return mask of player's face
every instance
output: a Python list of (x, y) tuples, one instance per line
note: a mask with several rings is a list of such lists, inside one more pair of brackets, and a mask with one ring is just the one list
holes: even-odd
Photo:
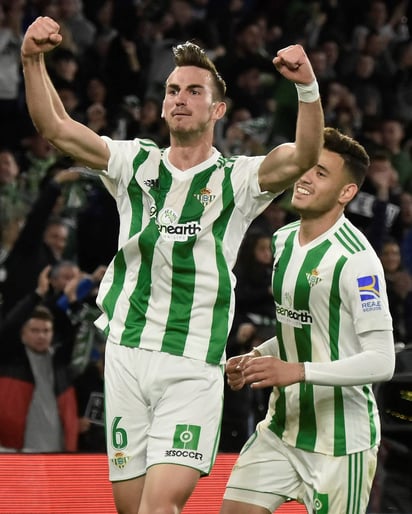
[(343, 169), (344, 165), (343, 159), (339, 154), (323, 149), (320, 155), (318, 164), (309, 170), (295, 183), (293, 193), (292, 204), (301, 215), (305, 217), (317, 217), (329, 212), (341, 209), (345, 198), (343, 196), (346, 191), (347, 177)]
[(170, 75), (167, 81), (165, 97), (163, 103), (163, 110), (162, 114), (168, 125), (172, 135), (180, 136), (198, 134), (205, 132), (214, 122), (221, 117), (221, 112), (223, 102), (219, 102), (214, 99), (212, 77), (209, 71), (195, 66), (186, 66), (182, 67), (177, 67)]

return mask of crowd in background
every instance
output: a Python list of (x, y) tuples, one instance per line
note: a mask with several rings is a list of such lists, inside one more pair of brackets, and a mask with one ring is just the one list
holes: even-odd
[[(412, 343), (412, 40), (411, 36), (412, 3), (407, 0), (317, 0), (84, 0), (0, 0), (0, 338), (0, 355), (11, 363), (18, 358), (3, 339), (21, 340), (21, 328), (30, 318), (32, 311), (42, 305), (53, 314), (53, 347), (63, 349), (63, 362), (77, 397), (77, 413), (80, 435), (77, 449), (85, 451), (104, 451), (101, 396), (103, 390), (104, 336), (92, 324), (98, 313), (94, 301), (98, 284), (117, 247), (118, 218), (114, 201), (94, 175), (68, 157), (58, 153), (34, 128), (26, 109), (19, 48), (26, 28), (38, 16), (51, 16), (60, 23), (63, 41), (59, 48), (46, 56), (48, 69), (67, 113), (99, 134), (117, 139), (150, 138), (160, 146), (168, 146), (168, 131), (161, 117), (164, 81), (173, 67), (171, 47), (190, 39), (206, 49), (227, 84), (228, 115), (219, 124), (215, 146), (226, 156), (235, 154), (260, 155), (281, 142), (293, 140), (297, 105), (295, 87), (276, 72), (272, 60), (278, 50), (290, 44), (301, 43), (307, 52), (319, 82), (326, 123), (359, 140), (372, 158), (367, 179), (360, 193), (348, 207), (347, 216), (366, 233), (382, 261), (385, 272), (397, 346), (400, 350)], [(273, 231), (295, 218), (287, 191), (252, 224), (242, 246), (234, 272), (237, 276), (235, 321), (228, 343), (228, 356), (244, 352), (277, 333), (270, 279), (272, 266), (271, 237)], [(221, 451), (238, 451), (267, 407), (267, 392), (253, 393), (248, 389), (236, 394), (227, 389), (223, 421)], [(49, 451), (69, 449), (61, 441)]]

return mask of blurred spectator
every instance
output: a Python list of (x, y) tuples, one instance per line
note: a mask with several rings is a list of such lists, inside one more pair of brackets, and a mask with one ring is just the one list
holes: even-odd
[(376, 63), (373, 57), (364, 53), (359, 53), (355, 59), (353, 72), (348, 75), (345, 79), (345, 84), (354, 96), (357, 104), (362, 110), (363, 117), (381, 117), (383, 113), (384, 105), (383, 91), (380, 87), (375, 75), (375, 71)]
[(230, 98), (238, 77), (241, 72), (249, 67), (253, 62), (253, 67), (266, 77), (274, 82), (276, 76), (272, 61), (272, 57), (266, 51), (262, 34), (257, 20), (253, 17), (247, 17), (239, 22), (236, 26), (232, 40), (229, 43), (226, 54), (216, 58), (215, 63), (217, 68), (225, 79), (228, 87), (227, 94)]
[(81, 56), (86, 49), (92, 45), (96, 31), (96, 27), (84, 16), (82, 0), (57, 0), (58, 12), (58, 17), (59, 23), (63, 24), (71, 33), (76, 46), (77, 52)]
[(2, 319), (3, 307), (3, 289), (7, 274), (5, 263), (18, 237), (25, 220), (26, 214), (26, 207), (21, 203), (15, 204), (0, 198), (0, 320)]
[(170, 25), (163, 33), (164, 39), (171, 39), (178, 43), (182, 43), (188, 40), (193, 41), (205, 49), (209, 57), (213, 60), (226, 51), (220, 44), (217, 30), (214, 24), (209, 23), (203, 18), (196, 16), (193, 8), (192, 1), (188, 0), (170, 0), (167, 12), (170, 16)]
[(233, 270), (237, 280), (235, 290), (236, 306), (235, 310), (234, 331), (240, 323), (251, 323), (256, 326), (268, 326), (273, 327), (273, 334), (274, 336), (275, 317), (271, 279), (273, 259), (271, 248), (271, 237), (267, 234), (255, 232), (251, 232), (246, 235), (241, 246), (236, 264)]
[(38, 195), (41, 183), (45, 177), (49, 168), (58, 161), (59, 154), (53, 146), (35, 130), (21, 141), (23, 150), (21, 160), (20, 189), (30, 205), (34, 202)]
[(104, 70), (104, 74), (109, 91), (109, 101), (116, 104), (120, 105), (126, 96), (131, 95), (136, 95), (141, 101), (146, 95), (149, 52), (139, 37), (139, 20), (132, 13), (127, 13), (127, 18), (123, 19), (116, 35), (112, 37), (108, 46), (105, 61)]
[(391, 95), (389, 100), (390, 104), (389, 114), (400, 119), (407, 123), (412, 122), (412, 97), (410, 93), (412, 86), (412, 42), (410, 39), (397, 47), (395, 54), (397, 69), (391, 82)]
[(84, 204), (76, 213), (77, 224), (76, 235), (77, 261), (81, 269), (88, 273), (93, 273), (100, 265), (108, 265), (116, 253), (117, 249), (119, 229), (119, 219), (115, 201), (100, 181), (95, 175), (90, 181), (89, 186), (86, 191), (86, 200)]
[(367, 172), (365, 181), (356, 197), (349, 203), (346, 209), (346, 215), (355, 225), (363, 231), (370, 241), (376, 252), (379, 254), (382, 248), (383, 241), (389, 236), (396, 234), (399, 228), (400, 196), (400, 190), (396, 172), (392, 165), (388, 154), (384, 151), (374, 153), (370, 157), (370, 165)]
[(78, 122), (85, 123), (86, 115), (84, 111), (81, 107), (82, 103), (82, 99), (79, 94), (78, 89), (74, 85), (67, 82), (61, 82), (57, 87), (56, 85), (56, 90), (66, 110), (70, 115), (73, 118)]
[(412, 343), (412, 274), (405, 270), (401, 258), (401, 252), (399, 244), (395, 239), (389, 239), (383, 245), (380, 257), (385, 274), (390, 311), (393, 319), (394, 337), (395, 342), (402, 342), (406, 344)]
[(246, 155), (255, 155), (264, 154), (266, 150), (265, 144), (268, 138), (267, 130), (268, 126), (267, 120), (263, 118), (252, 118), (250, 110), (243, 106), (234, 106), (230, 112), (224, 128), (221, 140), (218, 141), (218, 145), (221, 152), (226, 156), (243, 154)]
[(40, 305), (41, 299), (48, 289), (47, 268), (39, 276), (36, 291), (27, 295), (6, 315), (0, 326), (0, 444), (3, 449), (30, 452), (52, 452), (73, 451), (77, 450), (77, 408), (75, 392), (67, 368), (70, 349), (60, 346), (53, 346), (53, 317), (48, 309)]
[(362, 123), (362, 114), (360, 109), (356, 102), (356, 98), (351, 90), (341, 82), (337, 81), (330, 81), (323, 92), (324, 102), (325, 122), (327, 126), (331, 126), (339, 130), (350, 137), (354, 137), (354, 133), (359, 129)]
[(405, 17), (408, 0), (403, 0), (395, 3), (394, 9), (390, 12), (387, 3), (383, 0), (370, 0), (365, 14), (365, 18), (363, 22), (355, 26), (352, 33), (352, 44), (355, 50), (364, 48), (368, 35), (374, 32), (383, 38), (387, 43), (391, 43), (402, 40), (408, 37), (408, 33), (404, 33), (402, 25), (406, 21)]
[(406, 192), (402, 192), (400, 200), (400, 226), (401, 230), (399, 234), (397, 234), (397, 239), (401, 247), (401, 251), (402, 261), (406, 269), (412, 274), (412, 193)]
[(80, 95), (81, 88), (80, 72), (80, 65), (77, 56), (71, 50), (59, 47), (51, 54), (48, 63), (48, 69), (52, 80), (56, 87), (66, 86), (74, 88)]
[(20, 95), (21, 76), (20, 69), (20, 50), (22, 39), (22, 23), (24, 12), (24, 0), (5, 0), (0, 3), (0, 144), (14, 150), (18, 149), (19, 141), (21, 137), (21, 119), (23, 112), (20, 107), (19, 99)]
[(307, 53), (310, 60), (316, 76), (320, 86), (323, 90), (325, 84), (332, 80), (336, 79), (336, 73), (333, 68), (328, 66), (327, 52), (321, 47), (320, 46), (313, 48), (309, 48)]
[(121, 126), (122, 139), (132, 139), (136, 137), (150, 139), (156, 143), (160, 147), (165, 145), (169, 138), (168, 129), (161, 115), (162, 104), (156, 98), (146, 97), (141, 104), (136, 96), (129, 96), (124, 99), (122, 114), (119, 119)]
[(20, 182), (20, 163), (19, 163), (15, 152), (8, 148), (0, 148), (0, 207), (6, 208), (6, 205), (14, 204), (20, 201), (26, 203), (26, 198), (20, 198), (19, 184)]
[(265, 116), (269, 117), (275, 109), (275, 105), (273, 99), (273, 81), (267, 79), (253, 59), (248, 60), (246, 58), (242, 63), (238, 63), (237, 74), (228, 92), (234, 108), (245, 108), (249, 110), (253, 118), (263, 117)]
[(3, 284), (3, 309), (5, 314), (27, 293), (34, 290), (39, 272), (48, 265), (53, 265), (62, 259), (67, 245), (69, 234), (69, 227), (64, 219), (52, 216), (53, 212), (62, 200), (62, 184), (79, 179), (79, 174), (66, 170), (62, 170), (44, 186), (28, 214), (24, 225), (5, 262), (7, 276)]
[(411, 187), (410, 193), (412, 190), (412, 159), (409, 151), (404, 148), (405, 138), (405, 125), (401, 120), (392, 118), (387, 118), (382, 121), (381, 127), (382, 137), (382, 145), (388, 150), (392, 165), (397, 173), (399, 185), (404, 191), (407, 187)]
[(380, 152), (383, 148), (382, 143), (381, 120), (380, 116), (374, 115), (364, 115), (363, 117), (361, 126), (359, 130), (357, 139), (365, 148), (369, 155), (373, 155)]

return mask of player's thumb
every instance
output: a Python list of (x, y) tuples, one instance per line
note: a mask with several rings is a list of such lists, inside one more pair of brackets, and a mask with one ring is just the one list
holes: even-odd
[(54, 33), (49, 36), (49, 41), (53, 46), (57, 46), (61, 43), (62, 39), (62, 35), (58, 33)]

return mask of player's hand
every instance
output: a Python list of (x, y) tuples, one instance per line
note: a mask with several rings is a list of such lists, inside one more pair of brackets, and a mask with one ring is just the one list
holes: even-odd
[(227, 382), (229, 386), (232, 390), (237, 391), (241, 389), (245, 384), (245, 378), (243, 372), (244, 367), (247, 362), (256, 356), (251, 352), (246, 354), (238, 356), (233, 357), (227, 360), (225, 369), (227, 377)]
[(243, 367), (243, 379), (246, 384), (250, 384), (252, 388), (261, 388), (277, 386), (286, 386), (303, 381), (304, 377), (304, 371), (303, 364), (299, 363), (289, 363), (272, 356), (263, 356), (254, 358), (245, 363)]
[(38, 17), (28, 28), (25, 34), (22, 45), (21, 50), (22, 57), (33, 57), (44, 52), (48, 52), (58, 46), (62, 42), (62, 37), (59, 33), (60, 27), (56, 21), (48, 17)]
[(299, 84), (311, 84), (316, 78), (312, 68), (312, 66), (302, 46), (297, 44), (295, 45), (291, 45), (278, 51), (276, 56), (273, 60), (273, 62), (278, 71), (287, 79)]

